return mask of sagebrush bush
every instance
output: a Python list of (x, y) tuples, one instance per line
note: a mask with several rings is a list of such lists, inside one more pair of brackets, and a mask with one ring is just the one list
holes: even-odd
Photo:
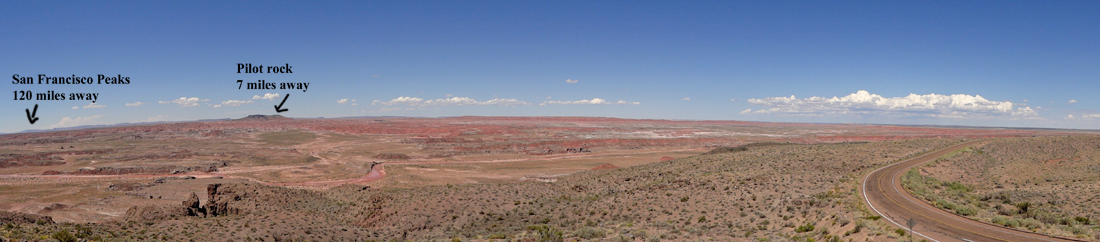
[(801, 233), (804, 232), (814, 231), (815, 229), (814, 225), (811, 223), (807, 223), (807, 224), (799, 226), (799, 227), (795, 229), (795, 232)]
[(956, 213), (960, 215), (967, 216), (971, 216), (977, 214), (977, 209), (975, 208), (971, 205), (966, 205), (964, 206), (958, 206), (955, 210)]
[(587, 227), (583, 227), (574, 232), (578, 236), (585, 239), (589, 239), (602, 238), (606, 236), (606, 232), (604, 230), (597, 228)]
[(991, 220), (992, 223), (1000, 225), (1005, 225), (1005, 224), (1008, 220), (1008, 218), (1004, 216), (996, 215), (998, 216), (994, 216)]

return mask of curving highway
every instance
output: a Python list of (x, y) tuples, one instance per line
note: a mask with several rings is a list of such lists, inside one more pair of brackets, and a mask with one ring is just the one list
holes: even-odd
[(1033, 241), (1079, 241), (1068, 239), (1051, 237), (1044, 235), (1019, 231), (992, 224), (979, 222), (944, 211), (912, 196), (902, 187), (900, 179), (903, 174), (913, 167), (935, 159), (954, 151), (989, 140), (979, 140), (962, 143), (877, 169), (864, 177), (862, 184), (862, 191), (866, 203), (871, 207), (872, 211), (880, 215), (889, 222), (900, 228), (908, 228), (905, 224), (912, 218), (916, 223), (913, 233), (914, 239), (918, 241), (922, 239), (936, 242), (959, 241), (971, 241), (975, 242), (996, 241), (1028, 242)]

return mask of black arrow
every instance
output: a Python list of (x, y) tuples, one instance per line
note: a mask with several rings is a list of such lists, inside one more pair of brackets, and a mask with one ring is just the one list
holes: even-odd
[(289, 96), (289, 94), (286, 94), (283, 101), (278, 105), (276, 106), (274, 106), (277, 113), (279, 113), (284, 112), (289, 110), (287, 109), (281, 109), (281, 108), (286, 101)]
[(34, 111), (33, 112), (29, 109), (25, 109), (29, 122), (33, 125), (35, 122), (39, 120), (40, 119), (36, 117), (35, 118), (38, 106), (37, 103), (34, 107)]

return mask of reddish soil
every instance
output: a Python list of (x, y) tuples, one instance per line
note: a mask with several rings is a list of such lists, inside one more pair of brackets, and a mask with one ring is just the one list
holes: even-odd
[(618, 169), (619, 167), (613, 165), (608, 163), (603, 163), (605, 164), (601, 164), (591, 169), (592, 170), (597, 170), (614, 169)]
[(405, 154), (391, 153), (385, 153), (374, 156), (374, 158), (380, 159), (395, 160), (406, 160), (411, 158), (407, 155)]

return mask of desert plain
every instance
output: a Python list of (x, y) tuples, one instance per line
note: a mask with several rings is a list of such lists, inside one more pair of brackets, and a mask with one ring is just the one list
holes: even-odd
[(0, 241), (701, 241), (910, 241), (906, 231), (884, 220), (866, 205), (860, 193), (861, 178), (880, 167), (963, 142), (983, 141), (912, 169), (901, 179), (907, 191), (933, 206), (975, 221), (1041, 235), (1100, 242), (1100, 138), (1095, 131), (1075, 130), (664, 120), (643, 120), (584, 117), (459, 117), (437, 118), (374, 117), (325, 119), (294, 119), (277, 116), (254, 115), (230, 120), (121, 125), (0, 135)]

